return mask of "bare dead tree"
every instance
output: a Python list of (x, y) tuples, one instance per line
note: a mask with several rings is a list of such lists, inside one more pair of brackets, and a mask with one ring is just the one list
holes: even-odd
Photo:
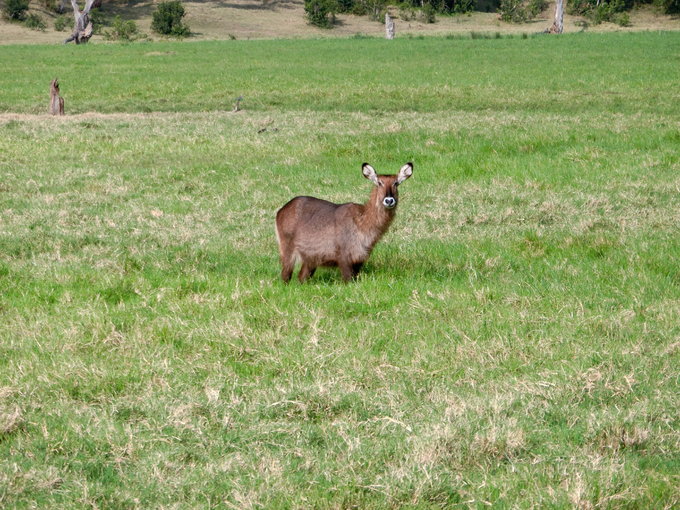
[(64, 41), (64, 45), (74, 40), (76, 44), (86, 43), (92, 35), (93, 31), (92, 23), (89, 17), (89, 13), (96, 0), (87, 0), (85, 7), (81, 12), (79, 9), (76, 0), (71, 0), (74, 13), (75, 23), (72, 35)]
[(60, 93), (58, 79), (56, 78), (51, 82), (50, 93), (50, 111), (51, 115), (64, 115), (64, 99), (60, 97)]
[(563, 33), (564, 2), (564, 0), (556, 0), (556, 4), (554, 22), (545, 32), (553, 34), (559, 34)]

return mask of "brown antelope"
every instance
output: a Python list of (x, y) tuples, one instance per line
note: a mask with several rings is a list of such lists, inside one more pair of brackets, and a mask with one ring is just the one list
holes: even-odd
[(398, 201), (398, 186), (413, 174), (413, 164), (409, 162), (402, 167), (397, 175), (379, 175), (367, 162), (362, 165), (362, 174), (375, 185), (367, 202), (362, 205), (354, 203), (337, 204), (309, 196), (299, 196), (292, 199), (276, 213), (276, 231), (282, 268), (281, 276), (285, 283), (291, 278), (296, 262), (302, 263), (298, 276), (301, 283), (312, 276), (318, 266), (338, 266), (345, 282), (357, 276), (363, 265), (369, 257), (374, 246), (386, 232), (394, 218)]

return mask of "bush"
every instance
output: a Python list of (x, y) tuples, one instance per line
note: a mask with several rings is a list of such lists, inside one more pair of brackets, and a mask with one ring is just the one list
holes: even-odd
[(24, 25), (28, 28), (39, 31), (44, 31), (47, 27), (46, 23), (40, 15), (33, 13), (29, 13), (26, 17), (24, 21)]
[(332, 28), (335, 22), (335, 14), (338, 9), (338, 4), (333, 0), (305, 0), (304, 7), (307, 19), (309, 24), (322, 28)]
[(29, 6), (29, 0), (6, 0), (4, 9), (5, 17), (10, 20), (23, 20), (26, 16), (26, 12)]
[(634, 5), (627, 0), (610, 0), (597, 4), (597, 0), (576, 0), (573, 4), (569, 4), (569, 14), (583, 15), (594, 24), (599, 24), (603, 22), (610, 22), (618, 24), (621, 26), (630, 26), (630, 16), (624, 11)]
[(54, 27), (56, 31), (65, 31), (73, 26), (73, 16), (61, 15), (55, 19), (54, 23)]
[(521, 23), (526, 21), (529, 19), (529, 15), (526, 9), (524, 8), (522, 0), (502, 0), (499, 8), (499, 12), (501, 20), (506, 22)]
[[(89, 14), (89, 18), (92, 23), (93, 27), (93, 34), (100, 34), (104, 26), (107, 25), (107, 21), (105, 17), (99, 8), (92, 8)], [(71, 21), (73, 18), (71, 15)]]
[(622, 12), (615, 14), (612, 19), (612, 22), (616, 23), (618, 25), (623, 27), (627, 27), (631, 26), (630, 17), (628, 13), (626, 12)]
[(55, 0), (40, 0), (40, 2), (46, 9), (54, 12), (58, 14), (63, 13), (63, 8), (64, 4)]
[(665, 14), (680, 14), (680, 0), (656, 0), (655, 3)]
[[(435, 13), (448, 14), (454, 13), (459, 14), (470, 12), (474, 9), (479, 0), (428, 0), (427, 3), (434, 9)], [(421, 0), (404, 0), (400, 7), (403, 9), (409, 7), (417, 9), (425, 8), (425, 3)], [(493, 2), (497, 0), (489, 0)]]
[(399, 18), (404, 21), (411, 21), (416, 19), (416, 10), (411, 7), (407, 5), (402, 5), (399, 10)]
[(131, 42), (144, 36), (139, 31), (136, 23), (132, 20), (123, 20), (120, 16), (116, 16), (113, 21), (111, 30), (104, 31), (104, 38), (108, 40), (123, 41)]
[(431, 3), (427, 3), (423, 5), (421, 12), (422, 20), (426, 23), (436, 23), (436, 9)]
[(468, 13), (474, 10), (475, 4), (474, 0), (456, 0), (453, 5), (452, 12), (459, 14), (463, 14)]
[(387, 12), (387, 8), (386, 3), (382, 0), (376, 0), (369, 2), (369, 7), (368, 14), (369, 20), (384, 23), (385, 19), (385, 15)]
[(374, 21), (379, 21), (382, 13), (382, 21), (384, 21), (384, 13), (386, 12), (387, 2), (386, 0), (337, 0), (338, 9), (337, 12), (349, 13), (360, 16), (367, 15)]
[(529, 0), (528, 4), (526, 8), (528, 15), (532, 18), (534, 18), (540, 14), (545, 10), (549, 3), (545, 0)]
[(182, 23), (182, 19), (185, 15), (185, 10), (180, 0), (163, 1), (159, 4), (157, 9), (153, 14), (151, 28), (156, 32), (163, 35), (167, 35), (179, 37), (185, 37), (190, 34), (190, 30), (188, 26)]

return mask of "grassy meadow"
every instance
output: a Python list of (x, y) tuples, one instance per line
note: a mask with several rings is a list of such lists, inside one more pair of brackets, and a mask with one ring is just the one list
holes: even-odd
[[(69, 46), (4, 46), (0, 54), (0, 284), (0, 508), (671, 508), (680, 505), (680, 44), (680, 32), (485, 39), (442, 38), (245, 41)], [(293, 196), (307, 193), (339, 202), (366, 200), (371, 184), (360, 175), (364, 160), (383, 173), (395, 173), (405, 161), (414, 161), (414, 176), (402, 185), (397, 218), (356, 282), (343, 285), (338, 270), (320, 269), (306, 285), (281, 283), (273, 220), (276, 210)], [(59, 78), (67, 116), (46, 116), (50, 79)], [(229, 111), (238, 95), (244, 96), (241, 113)]]

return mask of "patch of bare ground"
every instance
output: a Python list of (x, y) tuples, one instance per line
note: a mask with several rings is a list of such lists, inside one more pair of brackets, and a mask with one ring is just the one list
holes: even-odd
[[(215, 1), (184, 1), (187, 13), (186, 21), (192, 31), (192, 37), (188, 40), (206, 40), (346, 37), (358, 34), (377, 37), (384, 37), (384, 24), (371, 21), (366, 16), (338, 15), (336, 26), (330, 30), (312, 27), (305, 21), (303, 0), (262, 1), (258, 0), (231, 0), (227, 2)], [(501, 22), (497, 13), (474, 12), (468, 15), (450, 16), (439, 16), (436, 23), (429, 24), (414, 20), (404, 21), (398, 18), (397, 7), (391, 9), (396, 18), (397, 37), (407, 35), (442, 35), (453, 34), (466, 35), (471, 32), (508, 34), (537, 33), (549, 27), (554, 9), (552, 3), (539, 17), (527, 23), (518, 24)], [(31, 30), (20, 24), (0, 20), (0, 44), (61, 43), (68, 35), (69, 31), (59, 32), (53, 29), (56, 15), (33, 0), (30, 11), (42, 16), (48, 27), (45, 31)], [(593, 26), (588, 26), (587, 30), (596, 32), (619, 31), (680, 30), (680, 18), (663, 15), (651, 8), (640, 8), (630, 12), (631, 26), (623, 27), (609, 23)], [(152, 13), (160, 0), (135, 2), (105, 1), (101, 11), (107, 19), (118, 15), (127, 20), (134, 20), (140, 30), (154, 40), (160, 40), (150, 29)], [(584, 29), (584, 19), (576, 16), (565, 15), (565, 33), (578, 32)], [(95, 35), (91, 42), (103, 42), (104, 38), (100, 35)]]

